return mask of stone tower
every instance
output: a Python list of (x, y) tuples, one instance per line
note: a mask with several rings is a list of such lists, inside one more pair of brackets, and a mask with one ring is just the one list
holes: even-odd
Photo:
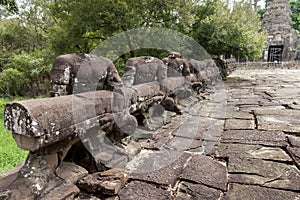
[(272, 62), (291, 61), (296, 59), (297, 49), (298, 44), (299, 46), (299, 39), (298, 34), (296, 30), (292, 29), (291, 25), (291, 10), (289, 0), (273, 0), (268, 3), (265, 14), (264, 13), (262, 24), (262, 29), (267, 31), (268, 35), (266, 43), (266, 48), (264, 51), (264, 61)]

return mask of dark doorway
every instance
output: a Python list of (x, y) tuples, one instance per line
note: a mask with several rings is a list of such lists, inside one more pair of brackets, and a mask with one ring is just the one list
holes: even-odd
[(268, 62), (280, 62), (282, 61), (283, 45), (274, 45), (269, 47), (268, 56)]

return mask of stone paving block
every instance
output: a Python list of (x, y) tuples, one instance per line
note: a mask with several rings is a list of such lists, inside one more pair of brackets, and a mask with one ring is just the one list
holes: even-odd
[(173, 138), (172, 134), (173, 133), (171, 132), (175, 130), (164, 129), (157, 133), (156, 133), (153, 135), (151, 140), (147, 140), (146, 142), (142, 142), (141, 145), (142, 148), (149, 149), (160, 149), (166, 144)]
[(222, 199), (227, 200), (295, 200), (300, 199), (300, 193), (293, 192), (289, 191), (280, 190), (268, 188), (258, 186), (248, 185), (233, 184), (229, 184), (229, 189), (224, 198)]
[(291, 109), (296, 110), (300, 110), (300, 105), (298, 104), (294, 104), (294, 100), (293, 103), (292, 103), (288, 105)]
[(294, 123), (298, 120), (294, 119), (293, 118), (292, 120), (293, 116), (286, 117), (282, 117), (273, 115), (270, 115), (266, 116), (257, 116), (258, 127), (257, 125), (258, 130), (276, 130), (294, 133), (300, 132), (300, 123), (296, 124)]
[(288, 136), (288, 139), (290, 144), (287, 149), (287, 150), (290, 154), (298, 166), (299, 168), (300, 166), (300, 137), (292, 136)]
[(255, 125), (254, 120), (249, 120), (233, 119), (226, 119), (225, 124), (225, 130), (251, 130), (255, 129)]
[(300, 110), (283, 109), (278, 110), (276, 109), (272, 109), (266, 108), (264, 109), (254, 110), (255, 115), (276, 115), (287, 116), (291, 116), (295, 118), (300, 118)]
[(202, 184), (206, 185), (206, 186), (225, 191), (226, 190), (227, 180), (227, 173), (226, 166), (219, 162), (207, 156), (199, 155), (195, 154), (189, 161), (186, 166), (181, 175), (181, 180), (191, 181)]
[(165, 147), (168, 149), (179, 151), (185, 151), (193, 149), (196, 149), (202, 146), (203, 141), (202, 140), (198, 140), (189, 138), (179, 137), (173, 137)]
[(211, 188), (208, 187), (200, 184), (196, 184), (187, 182), (181, 182), (179, 185), (179, 191), (175, 199), (176, 200), (188, 200), (186, 199), (193, 200), (214, 200), (219, 199), (221, 195), (221, 191)]
[(230, 101), (227, 102), (234, 102), (236, 106), (237, 104), (237, 106), (244, 105), (260, 105), (260, 102), (262, 102), (262, 99), (260, 98), (256, 99), (233, 99)]
[(80, 191), (78, 187), (70, 183), (66, 183), (56, 187), (56, 188), (48, 193), (44, 196), (40, 197), (40, 199), (46, 200), (63, 199), (75, 199), (75, 195), (76, 197), (78, 195)]
[(257, 159), (245, 158), (230, 158), (228, 164), (229, 179), (229, 183), (251, 184), (256, 185), (260, 185), (266, 187), (296, 191), (300, 191), (300, 171), (294, 165), (278, 162), (269, 161)]
[(268, 131), (248, 130), (227, 130), (222, 133), (220, 142), (223, 143), (229, 143), (250, 144), (254, 144), (252, 145), (258, 144), (270, 146), (274, 146), (283, 147), (287, 146), (286, 138), (284, 133), (281, 131)]
[(120, 200), (165, 200), (170, 199), (171, 194), (170, 191), (165, 190), (158, 187), (154, 185), (143, 182), (137, 181), (132, 181), (124, 188), (120, 191), (119, 196)]
[(214, 122), (214, 121), (208, 118), (201, 117), (197, 116), (193, 116), (186, 119), (185, 118), (183, 122), (182, 120), (182, 126), (172, 132), (172, 135), (177, 136), (193, 139), (201, 139), (203, 138), (203, 134)]
[(61, 178), (65, 180), (67, 183), (71, 183), (76, 184), (77, 181), (81, 178), (87, 175), (88, 173), (88, 171), (84, 168), (80, 166), (73, 163), (67, 162), (62, 162), (58, 168), (56, 170), (56, 175)]
[(184, 153), (183, 155), (173, 162), (170, 163), (166, 166), (162, 168), (161, 169), (143, 173), (136, 173), (131, 175), (131, 178), (134, 179), (146, 181), (154, 182), (157, 184), (166, 185), (174, 185), (177, 179), (181, 173), (185, 164), (191, 155), (189, 154)]
[(137, 158), (130, 162), (127, 166), (132, 173), (129, 178), (136, 180), (140, 180), (149, 182), (153, 182), (157, 184), (167, 186), (171, 185), (173, 186), (179, 177), (183, 170), (184, 166), (189, 158), (191, 157), (191, 154), (182, 152), (168, 151), (162, 152), (152, 152), (144, 153), (140, 158)]
[(90, 174), (86, 176), (78, 181), (77, 185), (80, 189), (89, 193), (101, 194), (110, 195), (117, 195), (118, 193), (124, 186), (127, 182), (129, 175), (126, 171), (126, 170), (114, 168), (106, 171)]
[(253, 111), (254, 110), (263, 110), (267, 109), (272, 110), (278, 110), (279, 113), (281, 109), (282, 110), (286, 109), (285, 107), (281, 105), (273, 106), (262, 106), (256, 105), (258, 106), (246, 105), (241, 105), (240, 107), (239, 105), (240, 111), (249, 112)]
[(252, 114), (248, 112), (227, 112), (226, 115), (227, 120), (228, 118), (231, 119), (229, 118), (238, 119), (243, 119), (248, 120), (246, 119), (250, 120), (254, 119), (254, 118), (253, 114)]
[(232, 158), (253, 158), (257, 159), (270, 160), (282, 162), (290, 162), (294, 161), (291, 158), (285, 151), (278, 147), (268, 147), (260, 145), (256, 145), (236, 144), (220, 143), (216, 149), (216, 156), (218, 157), (231, 159)]
[(279, 115), (258, 115), (257, 118), (259, 122), (266, 123), (275, 123), (282, 124), (295, 125), (299, 125), (300, 117), (300, 116), (294, 115), (281, 115), (277, 114)]

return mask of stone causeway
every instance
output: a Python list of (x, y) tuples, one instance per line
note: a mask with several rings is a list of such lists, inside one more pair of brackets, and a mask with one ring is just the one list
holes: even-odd
[[(23, 176), (25, 172), (31, 176), (30, 180), (34, 183), (34, 178), (41, 178), (44, 182), (40, 184), (47, 186), (43, 192), (43, 199), (95, 199), (118, 200), (188, 200), (252, 200), (256, 199), (271, 200), (300, 200), (300, 69), (294, 68), (275, 68), (239, 67), (229, 74), (225, 81), (219, 80), (204, 91), (180, 100), (181, 110), (180, 115), (167, 110), (159, 120), (163, 120), (162, 126), (157, 126), (156, 118), (150, 118), (145, 122), (149, 125), (147, 129), (140, 125), (130, 134), (131, 142), (114, 139), (125, 144), (127, 155), (124, 168), (122, 164), (124, 160), (119, 145), (115, 144), (105, 147), (95, 147), (100, 136), (96, 136), (93, 132), (86, 133), (94, 136), (81, 138), (82, 142), (89, 145), (92, 156), (96, 161), (96, 168), (94, 172), (90, 159), (86, 168), (75, 162), (66, 162), (76, 158), (70, 158), (61, 162), (54, 172), (56, 178), (43, 177), (42, 173), (47, 173), (51, 167), (41, 159), (39, 166), (48, 165), (43, 169), (38, 170), (33, 169), (35, 177), (30, 175), (30, 171), (23, 170)], [(23, 199), (37, 199), (29, 194), (32, 186), (26, 185), (20, 177), (19, 169), (4, 173), (0, 181), (0, 199), (16, 199), (23, 195), (29, 197)], [(36, 146), (31, 146), (31, 141), (26, 141), (22, 136), (18, 136), (20, 144), (33, 150), (38, 149), (45, 144), (34, 141)], [(83, 152), (73, 152), (73, 154), (85, 158)], [(39, 183), (35, 189), (39, 195)], [(31, 153), (30, 157), (39, 156)], [(31, 161), (39, 162), (38, 158)], [(46, 151), (53, 151), (49, 147)], [(159, 113), (159, 108), (154, 111)], [(72, 145), (79, 141), (75, 140)], [(53, 154), (44, 153), (48, 156)], [(67, 98), (67, 96), (57, 98)], [(24, 165), (19, 168), (24, 169)], [(37, 133), (34, 138), (38, 137)]]

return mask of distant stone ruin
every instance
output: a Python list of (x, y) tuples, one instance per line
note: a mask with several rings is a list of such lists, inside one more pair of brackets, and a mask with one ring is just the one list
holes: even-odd
[(85, 194), (92, 193), (104, 199), (114, 199), (127, 182), (130, 174), (126, 170), (126, 164), (142, 151), (140, 141), (147, 141), (147, 135), (143, 134), (145, 130), (156, 130), (167, 124), (174, 114), (180, 114), (184, 112), (182, 108), (201, 100), (200, 94), (220, 79), (221, 76), (217, 67), (213, 60), (200, 61), (181, 58), (179, 53), (171, 53), (168, 58), (161, 60), (157, 58), (147, 56), (131, 58), (126, 62), (124, 76), (120, 78), (113, 63), (106, 58), (97, 56), (78, 54), (71, 54), (60, 56), (55, 59), (51, 75), (53, 86), (53, 97), (33, 100), (29, 100), (7, 104), (5, 110), (5, 127), (11, 131), (16, 142), (19, 147), (29, 151), (28, 157), (23, 167), (7, 183), (7, 187), (0, 192), (0, 199), (84, 199)]
[(291, 9), (288, 0), (273, 0), (268, 3), (265, 14), (264, 13), (262, 24), (262, 29), (267, 31), (267, 35), (266, 48), (263, 53), (263, 60), (265, 61), (272, 62), (293, 61), (297, 59), (297, 55), (300, 54), (300, 50), (298, 49), (300, 45), (300, 40), (299, 33), (291, 27)]

